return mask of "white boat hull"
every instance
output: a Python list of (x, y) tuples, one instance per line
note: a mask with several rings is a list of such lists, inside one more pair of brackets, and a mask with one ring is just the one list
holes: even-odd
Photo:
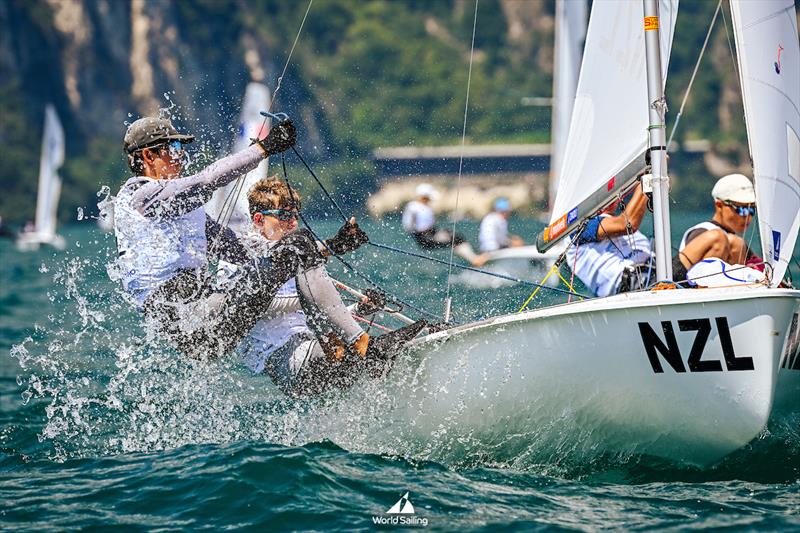
[(799, 291), (744, 287), (733, 289), (679, 290), (627, 294), (506, 316), (430, 335), (420, 340), (396, 366), (386, 386), (399, 388), (388, 395), (401, 398), (388, 418), (407, 431), (408, 442), (423, 443), (433, 438), (439, 453), (489, 453), (500, 449), (512, 456), (534, 448), (562, 455), (600, 452), (645, 454), (696, 464), (710, 464), (749, 443), (767, 426), (776, 394), (789, 412), (797, 409), (798, 370), (779, 369), (789, 343), (792, 318), (798, 310)]

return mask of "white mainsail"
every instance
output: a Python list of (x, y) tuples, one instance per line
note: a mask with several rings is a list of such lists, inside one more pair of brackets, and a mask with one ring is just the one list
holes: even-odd
[[(237, 181), (215, 192), (211, 200), (205, 208), (210, 217), (238, 232), (246, 231), (249, 226), (249, 215), (247, 197), (248, 192), (254, 183), (268, 174), (268, 160), (264, 160), (244, 178), (244, 183)], [(261, 115), (261, 111), (268, 111), (270, 103), (270, 91), (264, 84), (252, 82), (247, 85), (239, 123), (233, 145), (233, 153), (239, 151), (250, 145), (253, 138), (265, 138), (270, 126), (270, 120)], [(235, 196), (236, 202), (234, 206), (229, 205), (233, 202)], [(238, 189), (238, 194), (234, 191), (234, 187)]]
[(753, 163), (759, 225), (763, 256), (773, 269), (772, 286), (777, 285), (782, 280), (792, 255), (800, 224), (800, 51), (794, 0), (764, 0), (752, 1), (730, 0), (750, 151)]
[(587, 0), (557, 0), (555, 22), (555, 54), (553, 78), (553, 96), (551, 139), (550, 186), (549, 207), (553, 206), (558, 183), (558, 178), (565, 151), (580, 69), (587, 24)]
[[(559, 185), (551, 216), (551, 227), (562, 218), (566, 226), (570, 212), (616, 175), (647, 148), (648, 106), (644, 38), (643, 9), (642, 3), (628, 0), (607, 0), (593, 3), (578, 86), (563, 163), (559, 171)], [(660, 0), (661, 46), (663, 76), (665, 80), (678, 8), (678, 0)]]
[(45, 119), (40, 164), (35, 223), (35, 231), (44, 238), (54, 237), (56, 228), (58, 203), (61, 190), (61, 179), (57, 172), (64, 162), (64, 131), (54, 107), (49, 103), (45, 110)]

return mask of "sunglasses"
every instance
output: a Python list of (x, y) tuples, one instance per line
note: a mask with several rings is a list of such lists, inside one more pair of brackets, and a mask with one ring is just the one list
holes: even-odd
[(149, 149), (157, 151), (160, 153), (166, 148), (169, 152), (169, 156), (175, 159), (182, 157), (184, 153), (184, 150), (182, 142), (178, 140), (174, 140), (166, 143), (154, 145)]
[(753, 216), (756, 214), (756, 210), (755, 206), (743, 206), (734, 204), (730, 202), (723, 202), (723, 204), (728, 206), (732, 208), (740, 217)]
[(282, 221), (288, 221), (296, 219), (298, 216), (298, 211), (292, 210), (276, 209), (271, 210), (265, 210), (259, 211), (262, 215), (273, 216), (277, 218)]

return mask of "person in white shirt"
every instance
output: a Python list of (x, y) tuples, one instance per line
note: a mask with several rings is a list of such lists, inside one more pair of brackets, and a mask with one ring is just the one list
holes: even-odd
[(426, 250), (446, 248), (454, 245), (454, 252), (474, 265), (479, 265), (483, 263), (483, 258), (476, 254), (471, 244), (465, 240), (463, 236), (445, 229), (437, 228), (434, 212), (430, 204), (434, 199), (438, 197), (438, 193), (434, 187), (427, 183), (422, 183), (416, 187), (416, 198), (407, 204), (404, 210), (402, 218), (402, 225), (404, 230), (413, 237), (420, 247)]
[(642, 193), (641, 184), (637, 184), (630, 200), (621, 215), (612, 215), (617, 206), (612, 205), (599, 215), (589, 219), (580, 234), (573, 237), (574, 242), (568, 247), (566, 257), (570, 268), (593, 293), (600, 297), (643, 288), (649, 285), (655, 274), (655, 270), (651, 263), (653, 257), (649, 239), (638, 230), (644, 217), (647, 206), (647, 197)]
[[(265, 302), (262, 318), (255, 324), (236, 349), (243, 361), (255, 374), (266, 373), (284, 393), (294, 397), (320, 394), (332, 388), (346, 389), (366, 370), (391, 365), (392, 357), (426, 325), (424, 320), (378, 337), (371, 337), (364, 333), (342, 301), (326, 271), (322, 268), (317, 279), (311, 280), (307, 272), (303, 272), (283, 284), (270, 302)], [(297, 232), (301, 196), (276, 176), (258, 181), (247, 195), (254, 230), (243, 239), (248, 252), (254, 262), (269, 256), (276, 245)], [(241, 267), (222, 261), (218, 277), (223, 286), (236, 282)]]
[(495, 200), (493, 207), (493, 211), (487, 214), (481, 222), (479, 232), (479, 248), (480, 252), (490, 252), (509, 247), (516, 247), (523, 246), (524, 242), (521, 237), (514, 235), (510, 235), (508, 231), (508, 219), (512, 213), (511, 205), (508, 199), (502, 197)]

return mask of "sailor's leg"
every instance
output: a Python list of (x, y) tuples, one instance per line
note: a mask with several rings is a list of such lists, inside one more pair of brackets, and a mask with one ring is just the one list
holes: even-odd
[(446, 244), (435, 239), (436, 233), (436, 229), (430, 229), (425, 231), (414, 233), (413, 235), (419, 246), (425, 250), (429, 250), (441, 248), (445, 246), (449, 246), (449, 240)]
[(299, 396), (298, 379), (302, 369), (308, 366), (311, 357), (324, 357), (314, 336), (309, 333), (299, 333), (291, 337), (285, 344), (269, 355), (265, 365), (264, 371), (285, 394), (294, 397)]
[(220, 345), (210, 328), (225, 306), (225, 296), (213, 292), (208, 282), (193, 272), (182, 271), (159, 287), (157, 291), (146, 300), (144, 307), (146, 320), (153, 329), (166, 337), (177, 349), (190, 356), (199, 358), (220, 355)]
[(323, 350), (318, 340), (314, 339), (305, 343), (296, 352), (295, 361), (302, 360), (302, 364), (296, 368), (291, 390), (286, 392), (294, 397), (305, 396), (316, 396), (324, 393), (332, 389), (345, 390), (351, 387), (363, 372), (364, 366), (363, 361), (351, 355), (340, 361), (332, 360)]

